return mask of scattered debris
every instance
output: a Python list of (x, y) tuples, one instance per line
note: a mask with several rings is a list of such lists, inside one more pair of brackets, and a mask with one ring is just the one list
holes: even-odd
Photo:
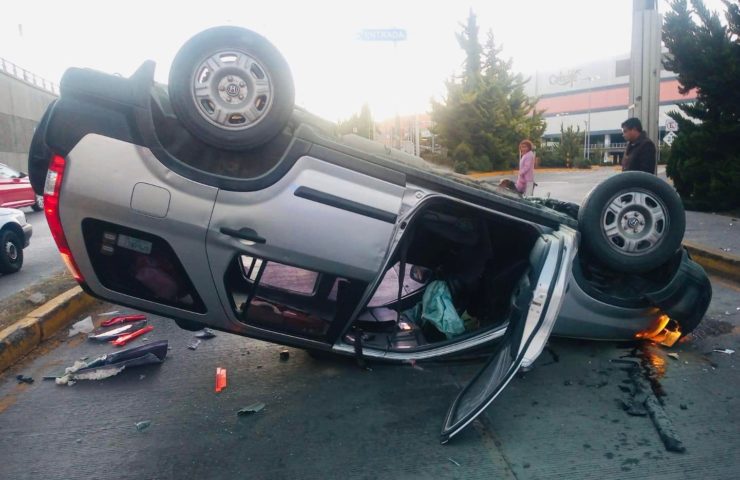
[(124, 346), (130, 341), (136, 338), (153, 330), (153, 326), (149, 325), (128, 334), (119, 337), (115, 340), (110, 343), (116, 346)]
[(34, 383), (34, 379), (33, 378), (28, 376), (24, 376), (23, 374), (17, 374), (16, 378), (19, 384), (22, 383), (30, 384)]
[(88, 340), (105, 341), (112, 340), (142, 328), (146, 325), (146, 320), (135, 323), (132, 323), (106, 330), (97, 330), (88, 335)]
[(69, 331), (68, 337), (71, 337), (79, 333), (83, 333), (88, 334), (94, 330), (94, 326), (92, 320), (93, 319), (89, 316), (82, 320), (75, 323)]
[(82, 439), (81, 438), (77, 438), (79, 439), (76, 439), (76, 443), (82, 443)]
[(264, 409), (266, 405), (261, 402), (256, 402), (249, 405), (239, 410), (236, 415), (240, 416), (247, 415), (257, 413)]
[(146, 421), (141, 421), (136, 423), (135, 426), (137, 430), (137, 431), (141, 432), (149, 428), (151, 424), (151, 420), (144, 420)]
[(201, 341), (200, 339), (196, 339), (188, 345), (187, 348), (191, 350), (196, 350), (201, 343)]
[(227, 387), (226, 369), (217, 366), (216, 373), (216, 378), (215, 393), (219, 393)]
[(28, 301), (35, 305), (39, 305), (43, 304), (46, 300), (46, 296), (42, 293), (38, 292), (32, 294), (28, 297)]
[(672, 358), (676, 360), (679, 360), (679, 354), (677, 353), (671, 352), (673, 353), (668, 353), (667, 355)]
[(110, 353), (94, 359), (89, 362), (77, 360), (71, 367), (65, 368), (62, 372), (43, 377), (53, 379), (58, 384), (71, 386), (78, 380), (99, 380), (117, 375), (126, 368), (151, 364), (162, 363), (167, 355), (167, 339), (124, 350), (119, 352)]
[(135, 322), (147, 319), (146, 315), (140, 314), (131, 314), (127, 315), (123, 315), (114, 317), (105, 321), (101, 322), (101, 326), (106, 327), (131, 322)]
[(280, 360), (285, 361), (286, 361), (289, 359), (290, 355), (289, 351), (287, 349), (283, 349), (280, 353)]
[(731, 252), (732, 249), (730, 248), (721, 248), (722, 251), (727, 252)]
[(448, 460), (455, 465), (459, 467), (462, 465), (453, 459), (449, 457), (448, 456)]
[(204, 329), (196, 333), (195, 336), (196, 338), (205, 339), (210, 339), (216, 337), (216, 335), (213, 331), (208, 328), (204, 328)]
[(418, 365), (415, 359), (411, 359), (405, 362), (405, 363), (409, 364), (412, 368), (417, 370), (424, 371), (424, 368)]
[(574, 383), (571, 382), (573, 381), (568, 380), (564, 381), (563, 385), (566, 386), (570, 386)]
[(729, 355), (734, 354), (735, 352), (735, 350), (724, 348), (726, 349), (713, 349), (713, 352), (722, 353)]
[(146, 375), (142, 374), (140, 374), (139, 379), (140, 381), (144, 379), (145, 377), (146, 379)]
[(685, 404), (681, 404), (679, 405), (681, 410), (687, 410), (688, 408), (689, 407)]
[(114, 311), (112, 311), (98, 314), (99, 317), (106, 316), (116, 315), (120, 313), (119, 309)]

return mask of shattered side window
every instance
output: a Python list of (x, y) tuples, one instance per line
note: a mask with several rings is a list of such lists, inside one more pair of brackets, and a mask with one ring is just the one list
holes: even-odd
[[(273, 261), (267, 261), (260, 280), (260, 285), (283, 290), (289, 292), (304, 295), (310, 295), (314, 294), (316, 282), (318, 278), (318, 273), (316, 272), (278, 263)], [(240, 258), (243, 274), (249, 281), (254, 282), (262, 264), (263, 260), (242, 254)]]

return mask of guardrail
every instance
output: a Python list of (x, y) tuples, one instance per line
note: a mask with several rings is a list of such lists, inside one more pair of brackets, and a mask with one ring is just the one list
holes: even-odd
[(18, 66), (12, 62), (0, 57), (0, 70), (28, 84), (36, 87), (55, 95), (59, 95), (59, 87), (58, 85), (35, 74)]

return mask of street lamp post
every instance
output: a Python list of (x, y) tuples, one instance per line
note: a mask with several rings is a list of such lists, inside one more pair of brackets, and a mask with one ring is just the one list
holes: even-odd
[(597, 75), (592, 76), (590, 75), (583, 79), (589, 81), (588, 96), (588, 107), (587, 112), (586, 131), (584, 135), (584, 158), (589, 160), (590, 154), (590, 143), (591, 127), (590, 123), (591, 119), (591, 96), (593, 88), (593, 80), (597, 80), (601, 77)]

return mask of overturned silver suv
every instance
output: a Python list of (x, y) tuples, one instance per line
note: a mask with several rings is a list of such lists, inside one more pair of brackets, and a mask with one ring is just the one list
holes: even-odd
[(43, 193), (48, 222), (65, 262), (86, 292), (108, 301), (169, 317), (186, 329), (210, 328), (310, 350), (392, 361), (412, 361), (482, 352), (491, 358), (453, 403), (443, 425), (442, 442), (449, 440), (486, 408), (520, 369), (534, 363), (551, 334), (594, 339), (658, 338), (670, 343), (697, 327), (712, 297), (707, 275), (681, 248), (685, 220), (681, 203), (672, 187), (655, 176), (637, 172), (619, 174), (598, 185), (580, 207), (549, 200), (523, 199), (504, 190), (437, 169), (418, 158), (359, 137), (335, 135), (332, 126), (294, 105), (293, 80), (284, 58), (267, 40), (253, 32), (235, 27), (216, 27), (196, 35), (183, 46), (174, 60), (168, 87), (153, 82), (155, 63), (146, 61), (129, 79), (74, 67), (62, 78), (60, 98), (48, 109), (34, 137), (28, 165), (35, 192)]

